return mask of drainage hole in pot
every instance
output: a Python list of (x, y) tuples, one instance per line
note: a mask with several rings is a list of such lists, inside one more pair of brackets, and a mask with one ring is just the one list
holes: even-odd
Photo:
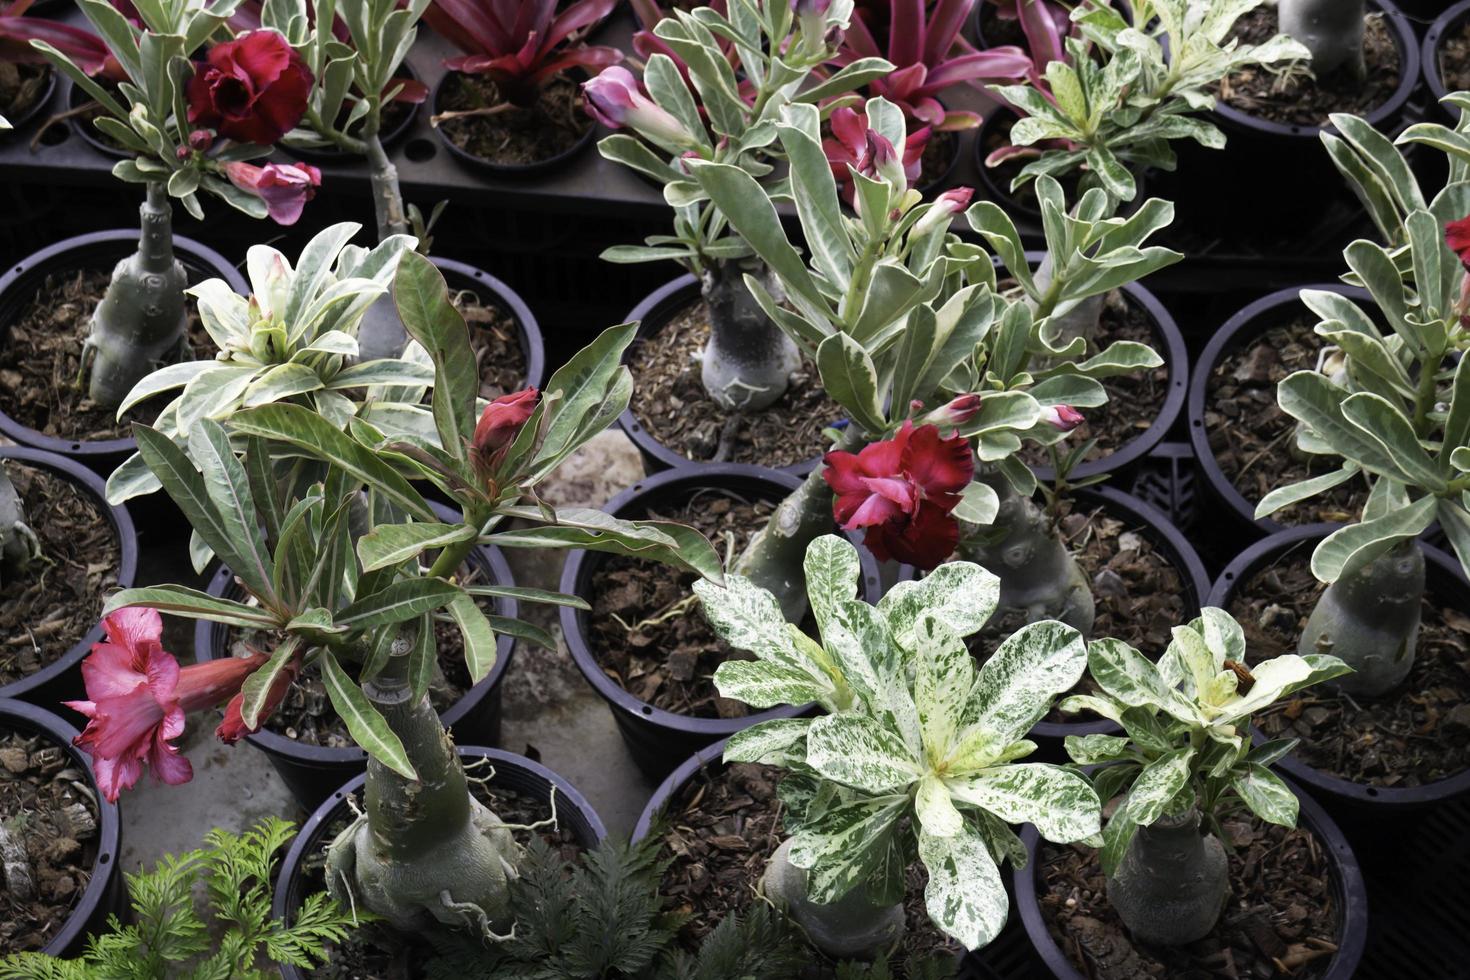
[(437, 154), (437, 147), (428, 140), (420, 138), (412, 140), (405, 145), (404, 152), (405, 157), (413, 162), (420, 163), (432, 160)]
[(81, 443), (71, 443), (71, 451), (79, 451), (81, 448)]
[(40, 134), (39, 141), (43, 146), (54, 147), (66, 142), (69, 138), (71, 133), (70, 126), (50, 125)]
[(98, 862), (101, 866), (110, 863), (111, 855), (105, 852), (99, 855)]
[(651, 716), (653, 713), (653, 708), (646, 705), (641, 708), (642, 713), (646, 716)]
[(1375, 788), (1370, 786), (1371, 787), (1367, 787), (1367, 794), (1371, 797), (1376, 797), (1379, 795), (1379, 791)]

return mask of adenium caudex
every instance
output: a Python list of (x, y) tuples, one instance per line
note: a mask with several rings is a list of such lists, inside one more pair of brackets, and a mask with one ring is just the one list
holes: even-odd
[(9, 475), (4, 461), (0, 459), (0, 585), (26, 573), (32, 562), (41, 555), (41, 546), (36, 534), (28, 525), (24, 504)]

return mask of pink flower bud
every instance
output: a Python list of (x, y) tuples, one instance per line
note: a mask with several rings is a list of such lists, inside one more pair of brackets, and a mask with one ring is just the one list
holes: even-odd
[(189, 133), (187, 142), (190, 148), (196, 151), (205, 152), (211, 147), (214, 140), (214, 135), (210, 130), (204, 129), (195, 129)]
[(521, 391), (504, 395), (491, 402), (483, 412), (472, 437), (471, 454), (478, 471), (486, 477), (493, 476), (521, 430), (535, 410), (539, 397), (537, 389), (529, 388)]
[(675, 117), (644, 95), (639, 84), (630, 72), (619, 66), (610, 66), (582, 85), (585, 106), (589, 114), (601, 124), (614, 129), (628, 127), (656, 142), (691, 147), (697, 145), (697, 140)]
[(1049, 407), (1043, 410), (1041, 417), (1043, 421), (1064, 432), (1069, 432), (1076, 428), (1085, 420), (1083, 414), (1071, 406), (1062, 405)]
[(266, 204), (270, 218), (283, 226), (292, 225), (299, 219), (307, 201), (311, 200), (321, 183), (321, 171), (314, 166), (298, 163), (281, 164), (269, 163), (264, 168), (241, 162), (230, 162), (223, 167), (232, 184), (261, 198)]
[(973, 189), (968, 187), (957, 187), (940, 194), (928, 210), (914, 225), (909, 234), (913, 240), (919, 238), (938, 230), (946, 229), (955, 215), (964, 211), (973, 197)]
[(978, 415), (982, 407), (983, 397), (978, 393), (966, 393), (958, 396), (921, 418), (921, 424), (931, 424), (943, 427), (954, 427), (962, 425)]

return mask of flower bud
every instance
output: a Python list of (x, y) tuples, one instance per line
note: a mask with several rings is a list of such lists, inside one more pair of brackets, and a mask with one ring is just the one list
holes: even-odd
[(471, 454), (478, 471), (486, 477), (493, 475), (503, 461), (507, 452), (536, 408), (539, 397), (537, 389), (530, 388), (501, 396), (489, 404), (483, 412), (472, 437)]
[(957, 187), (942, 193), (933, 203), (929, 210), (914, 224), (909, 233), (911, 240), (923, 237), (937, 230), (946, 229), (955, 215), (961, 213), (969, 204), (973, 196), (973, 189), (968, 187)]
[(1064, 432), (1069, 432), (1078, 427), (1086, 418), (1081, 413), (1071, 406), (1063, 405), (1051, 406), (1042, 411), (1041, 420)]
[(1450, 250), (1456, 253), (1465, 267), (1470, 271), (1470, 214), (1465, 217), (1445, 224), (1445, 241)]
[(926, 414), (919, 420), (919, 424), (931, 424), (943, 427), (957, 427), (973, 419), (981, 410), (983, 399), (980, 393), (966, 393), (956, 397), (949, 402)]
[(214, 134), (208, 129), (195, 129), (189, 133), (187, 140), (189, 148), (199, 152), (204, 152), (210, 149), (214, 140)]
[(644, 95), (638, 83), (631, 73), (619, 66), (610, 66), (582, 85), (585, 106), (589, 114), (600, 123), (612, 129), (629, 127), (657, 143), (689, 147), (697, 147), (698, 141), (678, 119)]

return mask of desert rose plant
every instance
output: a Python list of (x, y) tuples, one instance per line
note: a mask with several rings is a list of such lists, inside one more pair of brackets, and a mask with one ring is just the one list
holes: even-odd
[(1061, 711), (1089, 710), (1122, 725), (1125, 735), (1067, 736), (1066, 749), (1075, 763), (1097, 767), (1091, 778), (1103, 803), (1126, 792), (1103, 831), (1100, 861), (1107, 880), (1108, 899), (1135, 937), (1148, 942), (1182, 946), (1211, 932), (1229, 896), (1223, 818), (1242, 807), (1267, 823), (1295, 827), (1299, 801), (1269, 766), (1291, 752), (1297, 740), (1280, 740), (1252, 746), (1249, 718), (1279, 699), (1306, 687), (1350, 672), (1340, 660), (1326, 654), (1286, 655), (1248, 667), (1245, 639), (1239, 624), (1222, 609), (1206, 607), (1197, 620), (1172, 630), (1172, 642), (1156, 664), (1120, 640), (1102, 639), (1089, 644), (1088, 671), (1101, 690), (1098, 695), (1074, 695), (1061, 702)]
[[(174, 783), (189, 775), (169, 741), (181, 733), (186, 711), (228, 701), (220, 736), (231, 741), (259, 728), (301, 671), (316, 671), (353, 738), (369, 755), (365, 811), (329, 847), (327, 877), (334, 897), (410, 933), (439, 925), (463, 929), (484, 942), (511, 931), (507, 880), (515, 876), (519, 852), (503, 822), (470, 795), (459, 757), (425, 694), (435, 666), (433, 617), (447, 618), (462, 636), (468, 674), (479, 681), (494, 665), (497, 632), (545, 644), (552, 640), (533, 626), (483, 612), (475, 599), (511, 595), (529, 601), (576, 603), (576, 599), (536, 590), (462, 584), (457, 571), (477, 542), (510, 547), (594, 548), (668, 561), (718, 580), (722, 572), (715, 550), (696, 532), (676, 524), (622, 522), (597, 511), (539, 505), (535, 485), (626, 408), (631, 382), (620, 356), (632, 337), (632, 324), (611, 328), (554, 374), (543, 394), (532, 390), (501, 397), (481, 410), (468, 330), (436, 268), (419, 254), (403, 252), (393, 288), (403, 322), (435, 367), (429, 427), (421, 434), (387, 432), (356, 414), (343, 426), (303, 405), (280, 402), (236, 409), (225, 424), (205, 416), (192, 425), (184, 448), (153, 428), (136, 426), (140, 454), (210, 550), (230, 568), (249, 600), (213, 598), (177, 585), (125, 590), (107, 600), (113, 648), (99, 647), (84, 667), (91, 701), (79, 706), (93, 719), (82, 737), (111, 796), (137, 779), (146, 761)], [(181, 669), (158, 645), (155, 609), (280, 637), (273, 650)], [(460, 509), (459, 521), (442, 521), (414, 485), (430, 481)], [(276, 462), (310, 464), (321, 477), (307, 486)], [(108, 702), (127, 690), (127, 712)], [(287, 313), (286, 336), (298, 329)]]
[[(832, 38), (848, 26), (852, 0), (822, 5), (794, 5), (776, 0), (735, 3), (729, 20), (711, 8), (677, 12), (656, 24), (653, 35), (682, 61), (657, 51), (647, 59), (642, 85), (625, 68), (609, 68), (583, 86), (588, 111), (609, 128), (633, 130), (605, 138), (598, 145), (603, 157), (625, 164), (665, 186), (664, 195), (675, 212), (674, 234), (649, 237), (645, 246), (616, 246), (605, 251), (602, 258), (619, 263), (672, 260), (699, 278), (710, 318), (710, 338), (701, 356), (701, 379), (711, 399), (728, 410), (757, 410), (771, 405), (784, 394), (801, 358), (797, 347), (770, 319), (744, 285), (747, 274), (775, 287), (758, 253), (689, 173), (688, 160), (701, 160), (739, 169), (754, 179), (770, 175), (780, 111), (788, 104), (814, 105), (882, 75), (892, 67), (880, 58), (857, 59), (825, 80), (809, 85), (813, 72), (835, 55)], [(736, 67), (745, 78), (743, 90), (737, 79)], [(739, 39), (728, 53), (721, 45)]]
[(732, 736), (725, 750), (726, 761), (766, 763), (788, 770), (780, 786), (789, 837), (772, 857), (763, 878), (764, 893), (793, 916), (819, 948), (836, 957), (870, 954), (891, 947), (904, 927), (905, 869), (917, 858), (929, 873), (924, 902), (936, 927), (971, 950), (990, 943), (1007, 921), (1007, 898), (998, 868), (1007, 859), (1024, 862), (1025, 852), (1009, 824), (1031, 822), (1049, 840), (1072, 843), (1099, 832), (1100, 803), (1085, 777), (1057, 765), (1015, 762), (1036, 749), (1024, 735), (1083, 674), (1087, 653), (1080, 633), (1056, 621), (1029, 625), (1006, 639), (978, 671), (963, 638), (981, 629), (998, 604), (997, 578), (970, 562), (945, 563), (924, 581), (900, 582), (875, 607), (856, 599), (860, 565), (854, 547), (841, 538), (823, 535), (812, 542), (804, 561), (810, 604), (820, 632), (819, 643), (786, 621), (776, 598), (740, 576), (694, 584), (708, 619), (724, 640), (755, 655), (755, 661), (726, 661), (715, 674), (721, 694), (760, 707), (816, 701), (827, 713), (821, 717), (766, 721)]
[(1373, 486), (1360, 518), (1326, 537), (1312, 555), (1312, 572), (1327, 585), (1300, 638), (1299, 653), (1333, 653), (1355, 669), (1341, 684), (1350, 694), (1372, 696), (1386, 694), (1405, 678), (1413, 665), (1425, 585), (1425, 561), (1415, 539), (1437, 520), (1465, 567), (1470, 563), (1470, 369), (1463, 354), (1470, 346), (1466, 324), (1466, 261), (1470, 259), (1470, 198), (1461, 184), (1435, 199), (1434, 210), (1415, 208), (1404, 221), (1408, 245), (1393, 251), (1363, 239), (1350, 244), (1345, 253), (1352, 280), (1368, 289), (1377, 319), (1352, 300), (1326, 291), (1303, 290), (1302, 300), (1321, 320), (1314, 329), (1343, 353), (1339, 376), (1300, 370), (1280, 382), (1277, 403), (1300, 423), (1296, 445), (1305, 452), (1341, 459), (1339, 469), (1271, 492), (1258, 504), (1256, 515), (1264, 515), (1364, 475)]
[(0, 461), (0, 583), (17, 578), (25, 574), (41, 552), (40, 543), (33, 529), (28, 526), (24, 504), (7, 471), (4, 463)]
[(321, 176), (312, 168), (280, 163), (257, 167), (247, 162), (268, 153), (272, 144), (301, 119), (311, 78), (279, 32), (255, 31), (212, 47), (208, 63), (190, 61), (209, 39), (224, 29), (235, 0), (158, 0), (140, 5), (134, 22), (105, 0), (79, 0), (79, 5), (125, 78), (114, 95), (88, 72), (95, 59), (79, 65), (66, 51), (40, 39), (31, 43), (100, 105), (104, 114), (94, 121), (98, 129), (136, 156), (113, 166), (115, 177), (146, 186), (138, 251), (118, 263), (107, 291), (94, 314), (83, 354), (83, 372), (90, 369), (89, 394), (96, 403), (114, 408), (144, 375), (183, 354), (186, 328), (184, 268), (173, 255), (171, 202), (176, 198), (191, 215), (202, 219), (201, 193), (213, 194), (250, 215), (292, 223)]

